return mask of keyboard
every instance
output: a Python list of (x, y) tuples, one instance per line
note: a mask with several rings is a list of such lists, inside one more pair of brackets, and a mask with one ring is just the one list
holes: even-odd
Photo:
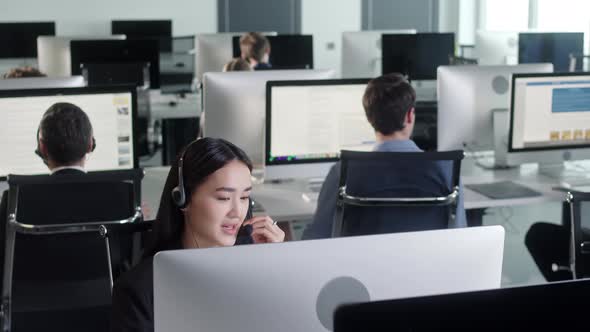
[(465, 185), (465, 187), (470, 189), (492, 199), (503, 199), (524, 198), (537, 197), (542, 196), (542, 194), (525, 186), (515, 183), (511, 181), (503, 181), (499, 182), (487, 183), (479, 184), (475, 184)]

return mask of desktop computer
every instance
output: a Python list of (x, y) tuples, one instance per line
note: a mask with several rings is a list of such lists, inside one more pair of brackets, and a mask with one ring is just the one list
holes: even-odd
[[(519, 63), (535, 63), (548, 62), (553, 63), (555, 72), (565, 72), (570, 71), (570, 54), (579, 55), (584, 54), (584, 33), (579, 32), (545, 33), (534, 33), (520, 33), (518, 38), (519, 44), (519, 50), (518, 57)], [(581, 71), (583, 63), (579, 61), (573, 71)]]
[(224, 138), (237, 145), (245, 151), (252, 160), (257, 171), (262, 170), (264, 163), (264, 146), (265, 104), (266, 82), (276, 80), (295, 80), (326, 79), (333, 78), (334, 70), (273, 70), (271, 71), (206, 73), (204, 77), (203, 92), (203, 109), (205, 118), (203, 132), (206, 137)]
[(496, 150), (495, 129), (501, 137), (497, 137), (503, 142), (502, 147), (506, 152), (508, 121), (505, 115), (504, 125), (499, 128), (493, 128), (494, 112), (502, 112), (506, 114), (510, 104), (510, 89), (511, 75), (518, 73), (553, 73), (553, 65), (549, 63), (537, 64), (509, 65), (505, 66), (468, 65), (462, 66), (442, 66), (438, 68), (437, 90), (438, 95), (437, 142), (439, 151), (463, 149), (469, 152), (489, 151)]
[(258, 332), (293, 330), (311, 332), (333, 331), (333, 312), (342, 304), (500, 288), (504, 243), (504, 229), (500, 226), (493, 226), (330, 239), (191, 250), (162, 251), (154, 257), (154, 332), (193, 331), (197, 325), (200, 330), (211, 332), (231, 331)]
[(136, 96), (135, 87), (116, 87), (86, 88), (66, 88), (46, 89), (0, 90), (0, 122), (6, 124), (0, 132), (0, 150), (4, 156), (0, 159), (0, 177), (5, 177), (9, 174), (21, 174), (26, 175), (45, 174), (49, 172), (43, 162), (34, 152), (37, 145), (37, 130), (43, 115), (50, 106), (58, 102), (67, 102), (78, 106), (87, 114), (93, 127), (93, 134), (96, 140), (96, 149), (88, 156), (86, 167), (87, 171), (130, 169), (138, 166), (134, 135), (134, 129), (136, 114)]
[[(271, 46), (271, 50), (269, 58), (269, 62), (272, 66), (272, 70), (283, 69), (314, 69), (313, 54), (313, 35), (277, 35), (277, 36), (267, 36)], [(233, 57), (236, 58), (241, 56), (239, 41), (240, 36), (234, 36), (232, 40), (233, 52)]]
[(160, 69), (159, 65), (160, 59), (159, 48), (159, 44), (157, 40), (144, 39), (146, 40), (73, 40), (70, 42), (71, 64), (71, 73), (75, 75), (81, 74), (81, 64), (100, 64), (135, 63), (149, 63), (150, 89), (160, 89)]
[(437, 70), (437, 66), (450, 65), (450, 58), (455, 55), (455, 33), (419, 33), (415, 34), (384, 34), (382, 37), (382, 74), (397, 72), (407, 75), (410, 80), (436, 80)]
[(476, 32), (475, 49), (476, 58), (478, 59), (478, 64), (483, 65), (513, 65), (518, 63), (518, 33), (510, 31), (482, 31), (480, 30)]
[(267, 83), (266, 121), (265, 180), (274, 180), (300, 178), (323, 180), (332, 166), (339, 158), (340, 150), (350, 150), (371, 151), (376, 142), (374, 130), (367, 121), (362, 102), (368, 79), (343, 79), (335, 80), (279, 81)]
[(129, 39), (155, 39), (159, 41), (160, 48), (160, 52), (165, 53), (170, 53), (172, 50), (172, 20), (111, 20), (111, 35), (125, 35)]
[(0, 58), (37, 58), (37, 49), (36, 45), (38, 36), (55, 36), (55, 22), (16, 22), (14, 23), (0, 23), (0, 46)]
[[(238, 32), (233, 32), (231, 33), (199, 34), (196, 37), (197, 46), (196, 44), (196, 72), (198, 82), (203, 83), (203, 75), (208, 72), (221, 72), (225, 64), (231, 60), (234, 55), (233, 38), (237, 36), (238, 38), (244, 33)], [(277, 32), (260, 32), (266, 36), (275, 36)]]
[(83, 76), (72, 76), (70, 77), (29, 77), (14, 79), (0, 79), (0, 90), (8, 90), (31, 89), (63, 88), (85, 87), (86, 83)]
[(334, 332), (353, 332), (410, 331), (414, 332), (451, 331), (573, 331), (587, 325), (587, 309), (584, 304), (590, 299), (590, 279), (515, 287), (469, 292), (371, 302), (344, 305), (336, 310), (334, 320)]
[(81, 35), (77, 36), (39, 36), (36, 41), (37, 45), (37, 54), (39, 70), (49, 77), (64, 77), (72, 75), (71, 66), (70, 42), (76, 40), (124, 40), (126, 36), (122, 35), (88, 36)]
[(415, 34), (416, 30), (410, 29), (405, 30), (380, 30), (362, 31), (342, 32), (342, 59), (341, 74), (342, 78), (371, 78), (380, 76), (382, 73), (382, 60), (381, 56), (382, 42), (382, 34)]
[(555, 73), (551, 74), (517, 74), (512, 76), (512, 82), (507, 162), (515, 166), (526, 162), (539, 163), (540, 173), (567, 181), (585, 177), (586, 170), (570, 169), (564, 165), (564, 161), (590, 159), (590, 73)]

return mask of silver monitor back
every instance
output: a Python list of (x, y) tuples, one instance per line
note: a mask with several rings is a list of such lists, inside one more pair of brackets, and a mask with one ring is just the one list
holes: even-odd
[(205, 116), (203, 132), (206, 137), (224, 138), (237, 145), (245, 151), (252, 160), (256, 169), (262, 169), (264, 162), (266, 83), (272, 80), (305, 80), (334, 78), (334, 70), (271, 70), (273, 71), (205, 73), (204, 77), (203, 90), (203, 109)]
[(4, 79), (0, 79), (0, 90), (32, 89), (60, 88), (79, 87), (87, 86), (83, 76), (70, 76), (68, 77), (30, 77), (22, 78)]
[(37, 49), (39, 70), (50, 77), (56, 77), (71, 76), (71, 66), (70, 43), (73, 40), (122, 40), (126, 39), (126, 35), (106, 35), (102, 36), (94, 35), (90, 35), (86, 36), (82, 35), (76, 36), (41, 36), (37, 38)]
[(518, 63), (518, 32), (506, 31), (485, 31), (479, 30), (476, 32), (475, 53), (476, 57), (480, 65), (513, 65)]
[(364, 31), (342, 32), (342, 65), (341, 74), (342, 78), (372, 78), (382, 75), (381, 62), (381, 38), (382, 34), (415, 34), (417, 30), (411, 29), (403, 30), (378, 30)]
[[(444, 66), (438, 67), (437, 74), (438, 111), (437, 120), (437, 149), (441, 151), (461, 149), (465, 148), (471, 151), (486, 151), (494, 149), (494, 139), (492, 123), (492, 114), (494, 110), (499, 109), (508, 110), (510, 102), (510, 89), (511, 75), (515, 73), (549, 73), (553, 71), (553, 65), (549, 63), (543, 64), (531, 64), (500, 66), (480, 66), (476, 65), (454, 66)], [(506, 123), (505, 133), (508, 129), (508, 123)]]
[[(244, 33), (238, 32), (231, 32), (227, 33), (200, 34), (196, 36), (196, 73), (198, 82), (203, 82), (203, 75), (208, 72), (221, 72), (224, 65), (230, 61), (233, 57), (233, 47), (232, 40), (234, 36), (240, 36)], [(275, 32), (263, 32), (261, 33), (267, 36), (273, 36), (278, 34)]]
[(322, 332), (333, 329), (332, 318), (335, 308), (344, 303), (361, 302), (499, 288), (501, 281), (504, 241), (504, 229), (500, 226), (492, 226), (381, 235), (233, 247), (159, 252), (154, 259), (154, 312), (155, 332), (174, 331), (199, 331), (218, 332), (233, 331), (258, 332), (291, 330), (295, 331)]

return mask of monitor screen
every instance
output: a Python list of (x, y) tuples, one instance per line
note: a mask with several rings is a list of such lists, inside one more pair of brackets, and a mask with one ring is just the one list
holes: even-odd
[(383, 74), (398, 72), (407, 75), (413, 80), (436, 80), (436, 75), (437, 67), (450, 64), (450, 57), (454, 56), (455, 52), (455, 37), (454, 33), (419, 33), (417, 34), (384, 34), (382, 37), (382, 70)]
[(72, 40), (70, 44), (71, 62), (71, 71), (73, 75), (81, 75), (81, 64), (97, 64), (120, 63), (150, 63), (150, 89), (159, 89), (160, 85), (159, 52), (159, 46), (157, 40)]
[[(313, 39), (312, 35), (279, 35), (277, 36), (267, 36), (271, 45), (271, 50), (269, 58), (269, 61), (273, 69), (314, 69), (313, 56)], [(239, 43), (240, 36), (234, 36), (232, 41), (233, 45), (233, 57), (240, 57), (241, 53)]]
[(590, 73), (563, 73), (561, 74), (522, 74), (513, 76), (509, 144), (509, 151), (525, 151), (578, 148), (590, 148)]
[(67, 102), (78, 106), (87, 114), (93, 127), (93, 133), (96, 140), (96, 148), (88, 157), (86, 167), (88, 171), (127, 169), (134, 168), (137, 164), (134, 142), (134, 120), (136, 116), (136, 99), (135, 88), (129, 87), (110, 87), (106, 88), (75, 88), (24, 90), (6, 90), (0, 91), (0, 122), (7, 124), (0, 132), (0, 150), (4, 154), (0, 162), (0, 177), (4, 177), (8, 174), (45, 174), (49, 172), (41, 159), (34, 153), (37, 146), (36, 138), (38, 127), (43, 115), (50, 106), (58, 102)]
[(375, 143), (375, 137), (374, 130), (368, 122), (361, 102), (369, 79), (351, 79), (349, 80), (272, 81), (267, 83), (266, 138), (266, 155), (265, 162), (266, 166), (277, 165), (311, 163), (337, 161), (341, 150), (352, 150), (371, 151)]
[[(553, 63), (556, 72), (569, 72), (570, 54), (583, 55), (584, 51), (584, 33), (519, 33), (519, 50), (518, 57), (519, 63), (535, 63), (548, 62)], [(582, 61), (577, 61), (575, 71), (582, 71)]]
[(55, 36), (55, 22), (23, 22), (21, 23), (0, 23), (0, 46), (0, 58), (37, 58), (37, 36)]
[(157, 39), (160, 44), (160, 52), (171, 52), (172, 48), (172, 20), (113, 20), (111, 23), (111, 34), (115, 35), (118, 34), (126, 35), (127, 39), (141, 39), (150, 38)]

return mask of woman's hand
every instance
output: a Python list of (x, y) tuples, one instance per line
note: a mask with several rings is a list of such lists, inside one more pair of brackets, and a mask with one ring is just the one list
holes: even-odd
[(285, 233), (281, 230), (271, 218), (267, 216), (257, 216), (259, 217), (254, 217), (244, 222), (242, 226), (248, 225), (252, 225), (252, 232), (251, 236), (255, 244), (256, 243), (266, 243), (283, 242), (285, 237)]

